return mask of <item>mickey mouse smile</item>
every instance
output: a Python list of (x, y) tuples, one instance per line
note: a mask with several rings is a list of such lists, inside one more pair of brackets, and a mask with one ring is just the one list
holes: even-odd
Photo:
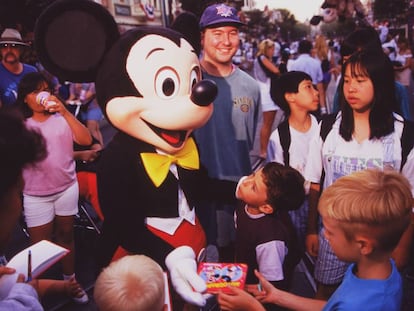
[(172, 146), (176, 148), (182, 146), (186, 139), (187, 133), (187, 131), (181, 130), (168, 130), (157, 127), (150, 123), (144, 120), (143, 120), (153, 131), (155, 133), (161, 138), (165, 141)]

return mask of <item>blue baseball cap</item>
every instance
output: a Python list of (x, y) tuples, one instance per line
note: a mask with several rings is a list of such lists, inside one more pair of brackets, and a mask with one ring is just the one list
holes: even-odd
[(233, 25), (237, 27), (245, 24), (240, 21), (235, 8), (224, 4), (214, 4), (207, 7), (204, 11), (200, 19), (199, 25), (200, 29), (203, 29), (214, 26), (218, 27), (221, 25)]

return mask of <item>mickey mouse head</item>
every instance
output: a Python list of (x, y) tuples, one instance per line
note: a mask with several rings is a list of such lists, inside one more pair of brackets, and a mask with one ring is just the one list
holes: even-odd
[(168, 28), (152, 26), (139, 26), (120, 35), (115, 21), (106, 9), (93, 1), (81, 0), (63, 0), (54, 2), (39, 18), (35, 28), (35, 45), (39, 55), (39, 59), (46, 69), (62, 80), (77, 82), (95, 82), (98, 102), (108, 121), (115, 127), (131, 136), (144, 141), (167, 153), (174, 153), (181, 149), (184, 143), (193, 130), (205, 124), (213, 112), (212, 102), (217, 94), (217, 86), (210, 80), (201, 80), (201, 70), (197, 54), (192, 44), (185, 39), (185, 35)]

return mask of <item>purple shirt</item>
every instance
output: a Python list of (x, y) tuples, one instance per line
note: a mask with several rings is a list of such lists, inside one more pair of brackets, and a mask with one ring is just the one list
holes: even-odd
[(39, 196), (51, 195), (65, 190), (76, 182), (75, 162), (73, 156), (73, 138), (71, 129), (64, 118), (59, 114), (54, 114), (43, 122), (39, 122), (35, 121), (31, 118), (27, 119), (26, 123), (28, 127), (38, 129), (45, 138), (47, 143), (48, 156), (42, 161), (32, 167), (24, 168), (23, 175), (25, 182), (24, 193), (28, 195)]

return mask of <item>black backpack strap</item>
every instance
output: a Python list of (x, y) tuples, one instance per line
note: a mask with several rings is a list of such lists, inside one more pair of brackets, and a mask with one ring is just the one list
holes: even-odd
[(400, 171), (406, 162), (408, 156), (414, 145), (414, 122), (408, 120), (404, 120), (404, 125), (401, 137), (402, 158)]
[[(320, 136), (323, 142), (325, 142), (327, 136), (331, 130), (337, 118), (337, 113), (333, 113), (335, 114), (331, 114), (323, 115), (321, 119)], [(320, 182), (320, 190), (322, 193), (325, 176), (325, 170), (322, 170), (322, 172)]]
[(333, 113), (335, 114), (330, 114), (324, 115), (322, 116), (321, 121), (320, 136), (324, 142), (328, 134), (332, 128), (332, 127), (335, 122), (337, 117), (337, 113)]
[(279, 138), (280, 142), (283, 152), (284, 165), (289, 167), (290, 159), (289, 153), (289, 149), (291, 142), (291, 138), (288, 119), (287, 117), (278, 127)]

